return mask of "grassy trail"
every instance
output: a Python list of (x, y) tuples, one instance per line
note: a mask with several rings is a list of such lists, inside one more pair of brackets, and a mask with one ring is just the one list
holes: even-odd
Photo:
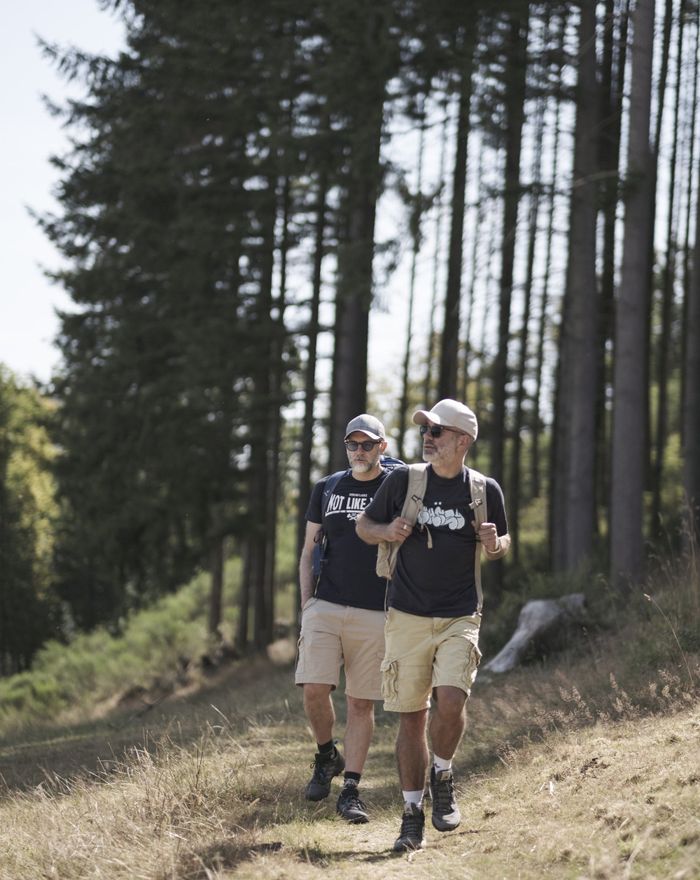
[[(379, 710), (375, 738), (363, 780), (363, 796), (372, 812), (370, 824), (351, 827), (334, 816), (337, 783), (328, 801), (309, 805), (300, 795), (310, 773), (313, 745), (289, 668), (260, 660), (229, 668), (206, 688), (165, 701), (146, 712), (139, 705), (82, 725), (36, 729), (19, 740), (0, 740), (0, 880), (119, 878), (158, 880), (211, 880), (215, 878), (357, 878), (370, 870), (372, 877), (459, 878), (494, 880), (657, 878), (700, 879), (700, 709), (696, 696), (674, 676), (647, 689), (643, 706), (614, 682), (603, 685), (586, 664), (527, 669), (476, 687), (470, 706), (468, 731), (457, 757), (457, 789), (464, 822), (456, 832), (440, 835), (429, 826), (427, 850), (408, 856), (390, 852), (399, 824), (400, 801), (393, 756), (396, 718)], [(342, 700), (337, 701), (342, 734)]]

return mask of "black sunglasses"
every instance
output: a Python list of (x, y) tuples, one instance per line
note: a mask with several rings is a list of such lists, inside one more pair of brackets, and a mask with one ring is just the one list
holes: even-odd
[(362, 441), (346, 440), (344, 442), (347, 449), (352, 452), (357, 451), (361, 447), (366, 452), (371, 452), (375, 445), (381, 442), (380, 440), (370, 440)]
[(453, 428), (440, 425), (434, 425), (430, 426), (426, 425), (420, 425), (419, 430), (422, 437), (429, 433), (431, 437), (438, 438), (442, 435), (443, 431), (451, 431), (460, 434), (464, 433)]

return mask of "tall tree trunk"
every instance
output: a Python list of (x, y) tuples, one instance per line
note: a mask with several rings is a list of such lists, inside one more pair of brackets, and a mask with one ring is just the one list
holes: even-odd
[[(487, 367), (487, 344), (489, 317), (492, 312), (491, 301), (497, 301), (498, 295), (497, 289), (498, 283), (496, 273), (498, 238), (499, 225), (502, 225), (495, 198), (491, 197), (490, 202), (487, 206), (487, 224), (486, 239), (488, 246), (486, 265), (486, 276), (484, 282), (484, 305), (478, 343), (478, 348), (482, 366), (477, 375), (474, 392), (474, 399), (477, 413), (482, 413), (486, 406), (486, 390), (488, 386)], [(475, 465), (480, 455), (479, 442), (470, 450), (470, 458)], [(489, 394), (492, 398), (492, 389)]]
[(662, 529), (661, 514), (664, 464), (668, 430), (668, 386), (670, 370), (670, 347), (675, 347), (673, 337), (673, 316), (675, 295), (677, 232), (675, 228), (676, 182), (676, 171), (679, 141), (683, 47), (685, 13), (683, 0), (680, 5), (675, 73), (675, 98), (674, 103), (672, 149), (669, 161), (669, 178), (667, 202), (666, 253), (661, 293), (661, 317), (657, 352), (656, 371), (657, 398), (654, 465), (652, 483), (652, 528), (658, 535)]
[[(308, 329), (307, 359), (304, 374), (304, 413), (302, 423), (300, 450), (299, 500), (297, 522), (297, 558), (300, 556), (305, 536), (305, 513), (311, 489), (311, 471), (313, 444), (314, 406), (316, 394), (316, 365), (319, 330), (319, 316), (322, 281), (322, 266), (324, 255), (328, 186), (328, 173), (324, 169), (319, 176), (315, 226), (312, 283), (312, 291)], [(297, 581), (296, 611), (298, 617), (301, 605), (300, 586)]]
[(423, 390), (423, 405), (430, 405), (433, 392), (433, 376), (435, 345), (435, 318), (438, 308), (440, 281), (443, 215), (443, 192), (444, 188), (447, 145), (449, 138), (449, 130), (450, 116), (448, 98), (444, 106), (444, 117), (442, 129), (439, 171), (439, 196), (436, 206), (435, 243), (433, 255), (431, 301), (429, 316), (426, 369)]
[(284, 387), (287, 364), (285, 360), (285, 314), (287, 303), (287, 290), (288, 258), (290, 247), (290, 221), (292, 210), (291, 181), (288, 175), (281, 180), (281, 234), (279, 248), (279, 290), (274, 302), (270, 346), (270, 365), (271, 381), (269, 415), (269, 442), (267, 455), (268, 469), (268, 488), (266, 512), (266, 528), (267, 534), (265, 572), (265, 587), (267, 595), (266, 645), (274, 640), (275, 602), (275, 579), (276, 571), (279, 499), (281, 492), (280, 467), (282, 443)]
[(541, 98), (537, 103), (533, 149), (534, 153), (531, 176), (531, 188), (529, 200), (528, 234), (525, 281), (523, 291), (523, 315), (520, 336), (519, 358), (517, 373), (512, 452), (511, 457), (511, 478), (508, 490), (509, 508), (508, 522), (513, 544), (513, 560), (516, 564), (519, 559), (519, 515), (524, 496), (521, 476), (522, 440), (525, 418), (524, 408), (526, 379), (529, 354), (528, 347), (535, 257), (538, 233), (538, 226), (541, 184), (541, 168), (544, 122), (545, 101)]
[(366, 409), (369, 312), (372, 298), (372, 274), (376, 205), (380, 187), (380, 150), (386, 84), (376, 59), (386, 52), (385, 40), (387, 24), (382, 8), (372, 7), (362, 31), (364, 43), (360, 48), (361, 60), (367, 59), (366, 69), (358, 72), (365, 77), (359, 85), (364, 100), (361, 108), (357, 110), (350, 132), (349, 165), (344, 194), (344, 229), (338, 248), (338, 277), (337, 281), (330, 438), (332, 470), (340, 469), (346, 462), (342, 439), (347, 421)]
[[(700, 382), (698, 378), (700, 374), (700, 198), (696, 198), (696, 208), (695, 243), (692, 276), (688, 287), (687, 314), (685, 329), (684, 395), (682, 405), (683, 469), (683, 485), (688, 506), (687, 515), (687, 535), (695, 539), (695, 548), (700, 540)], [(698, 162), (698, 189), (700, 193), (700, 162)]]
[[(651, 184), (649, 196), (651, 207), (650, 211), (646, 285), (645, 290), (647, 297), (646, 313), (647, 323), (647, 341), (645, 349), (644, 376), (647, 391), (645, 417), (645, 488), (651, 489), (653, 484), (653, 433), (651, 425), (652, 407), (651, 355), (653, 348), (652, 316), (655, 310), (655, 272), (656, 256), (654, 239), (656, 224), (658, 169), (661, 141), (665, 111), (665, 100), (668, 75), (674, 0), (666, 0), (661, 45), (661, 54), (658, 67), (658, 78), (655, 127), (652, 143)], [(651, 529), (655, 529), (655, 524), (651, 522)]]
[[(541, 447), (544, 428), (543, 409), (543, 393), (545, 362), (545, 345), (548, 329), (550, 291), (557, 196), (557, 186), (560, 154), (561, 118), (561, 100), (555, 96), (555, 112), (553, 125), (554, 129), (551, 150), (551, 176), (548, 188), (546, 246), (543, 279), (537, 335), (536, 370), (535, 388), (533, 405), (534, 409), (531, 468), (532, 495), (536, 498), (540, 497), (542, 492), (542, 480)], [(564, 57), (566, 33), (566, 19), (563, 15), (560, 20), (558, 49), (560, 59)], [(555, 511), (550, 478), (550, 494), (549, 515), (547, 532), (550, 542), (553, 531), (552, 524)], [(563, 65), (560, 60), (557, 69), (556, 82), (561, 83), (562, 69)], [(554, 459), (554, 451), (550, 449), (550, 457)]]
[(461, 374), (459, 399), (469, 404), (469, 365), (471, 354), (472, 325), (474, 320), (474, 308), (477, 280), (479, 273), (479, 253), (486, 201), (486, 189), (482, 182), (483, 166), (483, 150), (478, 149), (477, 156), (476, 179), (478, 183), (477, 203), (475, 207), (475, 218), (472, 233), (472, 244), (470, 274), (464, 322), (464, 350)]
[(249, 589), (253, 591), (254, 620), (252, 638), (255, 648), (260, 651), (269, 643), (272, 631), (273, 609), (271, 584), (273, 579), (268, 548), (272, 526), (270, 520), (270, 484), (275, 475), (271, 466), (269, 451), (270, 438), (274, 438), (274, 421), (278, 416), (279, 407), (273, 397), (273, 378), (275, 342), (278, 328), (272, 314), (277, 212), (277, 195), (276, 180), (271, 177), (268, 181), (264, 239), (260, 256), (260, 282), (257, 305), (256, 325), (268, 356), (261, 357), (255, 372), (255, 382), (250, 417), (250, 483), (249, 510), (250, 576), (252, 580)]
[(520, 161), (526, 88), (527, 48), (529, 21), (529, 6), (522, 20), (515, 18), (510, 19), (510, 34), (507, 51), (506, 74), (505, 188), (504, 201), (498, 331), (498, 346), (493, 369), (493, 419), (490, 438), (491, 458), (491, 473), (499, 482), (504, 480), (505, 441), (507, 434), (506, 405), (506, 389), (509, 377), (508, 363), (510, 320), (518, 210), (520, 198)]
[(629, 191), (625, 206), (622, 270), (616, 313), (610, 526), (611, 540), (610, 568), (612, 580), (621, 587), (641, 574), (643, 563), (643, 491), (645, 463), (646, 413), (645, 369), (647, 332), (648, 243), (650, 239), (652, 162), (649, 139), (654, 31), (654, 0), (638, 0), (632, 18), (633, 28), (627, 172)]
[(601, 100), (600, 166), (602, 175), (601, 202), (603, 227), (600, 290), (600, 311), (598, 357), (598, 393), (596, 409), (596, 507), (608, 504), (610, 487), (610, 420), (608, 408), (609, 391), (612, 386), (612, 360), (611, 353), (614, 342), (614, 323), (617, 234), (617, 212), (619, 196), (619, 176), (620, 146), (628, 33), (630, 0), (606, 0), (606, 25), (604, 31)]
[(457, 359), (458, 355), (460, 322), (459, 318), (463, 254), (463, 239), (466, 179), (471, 100), (474, 38), (475, 30), (470, 27), (462, 29), (459, 40), (460, 46), (464, 54), (464, 64), (460, 73), (458, 121), (456, 142), (451, 211), (451, 224), (448, 259), (448, 275), (445, 299), (438, 393), (439, 398), (455, 398), (457, 393)]
[(596, 81), (595, 4), (582, 3), (580, 12), (578, 81), (576, 91), (576, 117), (567, 278), (561, 329), (557, 424), (557, 459), (553, 474), (555, 482), (563, 480), (564, 507), (553, 523), (554, 565), (560, 569), (570, 569), (585, 561), (592, 553), (594, 522), (595, 437), (597, 310), (598, 303), (596, 271), (596, 196), (597, 148), (599, 109)]
[(223, 585), (224, 573), (224, 549), (225, 539), (222, 537), (212, 543), (210, 550), (210, 575), (211, 581), (209, 603), (208, 626), (208, 635), (219, 639), (221, 635), (220, 628), (222, 616)]
[[(691, 227), (694, 204), (693, 193), (695, 174), (695, 155), (697, 120), (698, 78), (700, 70), (700, 3), (695, 8), (693, 17), (694, 23), (694, 39), (692, 44), (693, 70), (689, 115), (691, 120), (690, 129), (688, 134), (689, 150), (686, 196), (686, 206), (684, 236), (683, 267), (683, 295), (681, 327), (686, 328), (688, 324), (688, 311), (690, 299), (691, 275)], [(687, 347), (688, 334), (684, 331), (681, 335), (681, 401), (685, 400), (687, 391), (686, 386), (688, 376), (685, 367), (687, 360)], [(685, 439), (683, 435), (684, 419), (681, 417), (681, 446), (685, 447)]]
[(398, 458), (406, 459), (405, 440), (409, 402), (409, 388), (414, 312), (415, 288), (417, 262), (422, 242), (421, 224), (424, 205), (422, 192), (425, 125), (424, 107), (422, 105), (420, 113), (421, 120), (418, 153), (416, 193), (409, 206), (412, 249), (409, 288), (408, 314), (405, 347), (402, 374), (402, 386), (398, 417)]

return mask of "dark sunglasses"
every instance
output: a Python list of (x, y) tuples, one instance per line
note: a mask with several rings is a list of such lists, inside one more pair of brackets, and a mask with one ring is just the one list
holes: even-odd
[(443, 431), (451, 431), (460, 434), (464, 433), (456, 429), (445, 426), (439, 425), (427, 426), (429, 425), (420, 425), (419, 429), (421, 436), (425, 436), (427, 434), (434, 438), (438, 438), (442, 435)]
[(357, 451), (360, 446), (364, 452), (371, 452), (375, 445), (381, 442), (380, 440), (375, 441), (371, 440), (362, 441), (346, 440), (344, 442), (347, 450), (352, 452)]

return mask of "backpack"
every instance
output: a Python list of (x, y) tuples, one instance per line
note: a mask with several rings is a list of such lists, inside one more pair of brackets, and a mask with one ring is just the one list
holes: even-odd
[[(415, 525), (423, 505), (423, 499), (427, 485), (427, 463), (408, 465), (408, 484), (406, 494), (400, 516)], [(485, 476), (472, 468), (468, 468), (471, 500), (469, 507), (473, 512), (477, 530), (482, 523), (487, 521), (486, 481)], [(381, 542), (378, 547), (378, 551), (376, 571), (379, 576), (390, 580), (393, 576), (401, 543), (395, 542)], [(482, 593), (480, 572), (481, 552), (475, 553), (475, 579), (478, 602), (478, 614), (482, 611)], [(427, 533), (427, 549), (432, 549), (433, 544), (429, 529), (425, 526)]]
[[(327, 543), (327, 535), (322, 528), (316, 536), (312, 559), (312, 569), (314, 578), (318, 581), (326, 557)], [(330, 498), (341, 479), (350, 474), (352, 469), (348, 468), (329, 475), (326, 479), (321, 499), (321, 523), (326, 512)], [(385, 470), (392, 470), (398, 467), (406, 466), (404, 462), (400, 459), (387, 456), (381, 456), (380, 463)]]

